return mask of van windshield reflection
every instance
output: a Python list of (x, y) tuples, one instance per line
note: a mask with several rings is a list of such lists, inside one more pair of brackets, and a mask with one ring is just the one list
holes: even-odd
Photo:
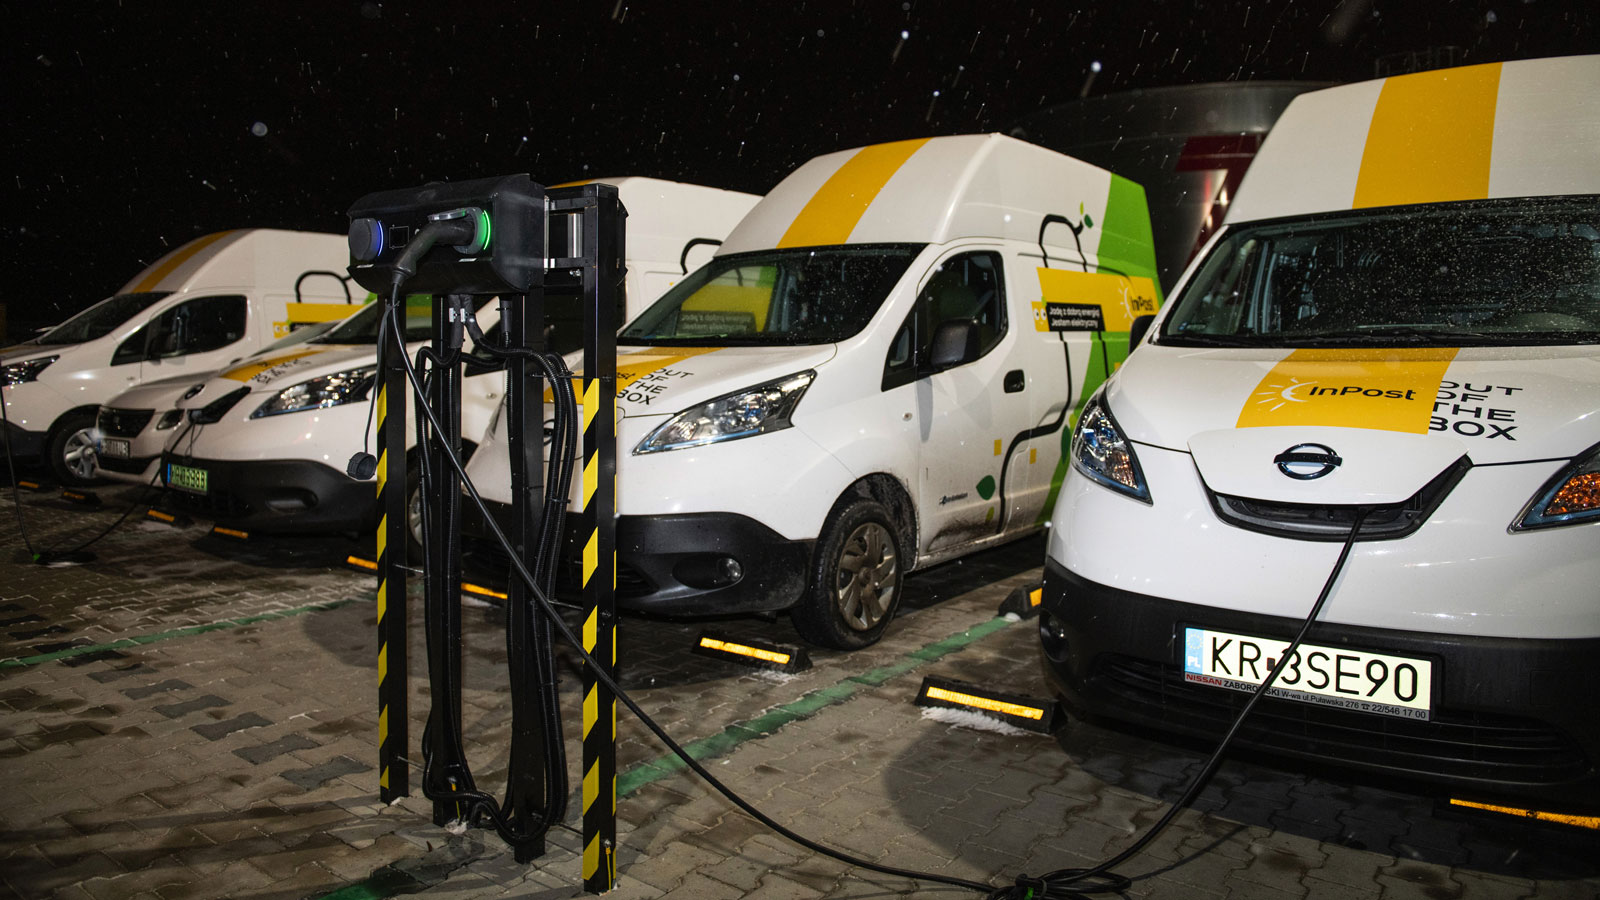
[(619, 335), (619, 343), (631, 345), (700, 345), (733, 346), (804, 345), (831, 343), (846, 339), (864, 328), (924, 245), (918, 244), (871, 244), (760, 251), (719, 256), (683, 280), (629, 324)]

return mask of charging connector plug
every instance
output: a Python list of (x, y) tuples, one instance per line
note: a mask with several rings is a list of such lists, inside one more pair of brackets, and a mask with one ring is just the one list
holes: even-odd
[(428, 223), (406, 247), (392, 265), (394, 284), (399, 285), (412, 277), (425, 254), (441, 243), (454, 245), (453, 249), (465, 255), (475, 255), (487, 247), (489, 240), (489, 218), (479, 207), (464, 207), (428, 215)]

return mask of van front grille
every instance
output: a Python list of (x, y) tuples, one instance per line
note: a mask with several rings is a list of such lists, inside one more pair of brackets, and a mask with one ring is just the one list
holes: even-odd
[(98, 413), (96, 424), (103, 436), (132, 438), (138, 435), (150, 422), (154, 415), (154, 410), (135, 410), (101, 407)]

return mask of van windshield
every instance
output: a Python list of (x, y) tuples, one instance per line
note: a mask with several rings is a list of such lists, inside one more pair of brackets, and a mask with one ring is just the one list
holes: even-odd
[(39, 337), (37, 343), (51, 345), (78, 344), (102, 337), (127, 321), (137, 313), (149, 307), (172, 292), (165, 291), (119, 294), (105, 299), (72, 317)]
[(716, 257), (680, 282), (636, 318), (619, 334), (619, 343), (631, 345), (667, 345), (680, 344), (726, 346), (806, 345), (838, 342), (856, 334), (867, 324), (924, 245), (916, 244), (867, 244), (749, 252)]
[(1347, 347), (1381, 345), (1437, 347), (1584, 344), (1600, 342), (1600, 198), (1587, 196), (1423, 205), (1268, 222), (1234, 228), (1216, 245), (1177, 300), (1157, 340), (1163, 345), (1221, 347)]

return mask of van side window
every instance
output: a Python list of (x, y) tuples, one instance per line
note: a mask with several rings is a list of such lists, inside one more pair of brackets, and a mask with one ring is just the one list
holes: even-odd
[(928, 362), (934, 335), (939, 325), (947, 321), (970, 319), (979, 327), (979, 357), (985, 355), (997, 345), (1006, 332), (1007, 322), (1000, 255), (992, 251), (979, 251), (954, 256), (942, 262), (933, 272), (919, 294), (913, 308), (892, 342), (885, 364), (882, 389), (886, 390), (915, 381)]
[(151, 326), (147, 323), (136, 330), (117, 347), (113, 354), (111, 361), (112, 366), (143, 361), (146, 355), (146, 346)]
[(150, 358), (167, 358), (219, 349), (244, 338), (248, 315), (248, 302), (246, 296), (226, 295), (197, 298), (178, 305), (160, 315), (155, 321), (149, 352)]

